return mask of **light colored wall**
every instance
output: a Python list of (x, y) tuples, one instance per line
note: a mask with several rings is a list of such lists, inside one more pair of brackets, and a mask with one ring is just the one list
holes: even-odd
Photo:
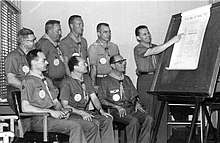
[(177, 0), (173, 1), (22, 1), (21, 7), (22, 13), (22, 26), (33, 29), (38, 40), (44, 33), (44, 25), (48, 19), (57, 19), (61, 21), (61, 24), (63, 33), (63, 37), (66, 36), (69, 31), (67, 21), (69, 17), (74, 14), (78, 14), (82, 16), (85, 24), (84, 31), (84, 36), (87, 40), (90, 46), (97, 38), (96, 33), (96, 25), (100, 22), (105, 22), (109, 23), (112, 31), (112, 42), (116, 43), (120, 47), (120, 52), (124, 58), (128, 59), (127, 74), (130, 76), (136, 86), (136, 76), (135, 72), (136, 66), (134, 60), (133, 53), (133, 49), (137, 43), (136, 39), (134, 35), (134, 30), (138, 25), (142, 24), (146, 24), (149, 28), (151, 32), (153, 39), (153, 43), (158, 44), (162, 44), (164, 40), (169, 24), (172, 15), (208, 4), (208, 0), (198, 1), (184, 1)]

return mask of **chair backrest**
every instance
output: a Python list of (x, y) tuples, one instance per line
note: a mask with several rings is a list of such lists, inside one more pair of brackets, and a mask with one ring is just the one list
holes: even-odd
[(14, 107), (17, 116), (20, 118), (20, 113), (22, 112), (21, 105), (21, 92), (19, 91), (14, 91), (11, 93), (12, 95), (13, 104), (15, 108)]

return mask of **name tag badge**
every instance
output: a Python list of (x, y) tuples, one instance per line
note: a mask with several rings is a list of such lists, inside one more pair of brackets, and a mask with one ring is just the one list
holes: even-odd
[(79, 102), (82, 98), (83, 97), (79, 94), (75, 94), (74, 99), (76, 102)]
[(45, 91), (41, 89), (39, 92), (39, 97), (43, 99), (43, 97), (44, 99), (46, 94)]
[(100, 60), (99, 60), (101, 64), (106, 64), (107, 61), (106, 58), (100, 58)]
[(114, 94), (112, 97), (113, 100), (115, 101), (119, 101), (120, 99), (120, 98), (119, 94)]
[(120, 92), (119, 91), (119, 89), (114, 89), (116, 90), (110, 90), (111, 95), (112, 94)]
[(22, 67), (22, 71), (26, 74), (30, 71), (29, 67), (25, 65)]
[(59, 65), (60, 61), (57, 59), (56, 58), (53, 62), (54, 65), (57, 66)]

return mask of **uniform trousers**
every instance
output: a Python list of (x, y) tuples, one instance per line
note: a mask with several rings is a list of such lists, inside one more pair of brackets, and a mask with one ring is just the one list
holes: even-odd
[[(80, 124), (72, 120), (60, 119), (56, 119), (52, 117), (48, 117), (47, 124), (47, 128), (48, 132), (56, 132), (65, 134), (69, 135), (69, 143), (87, 143), (83, 130)], [(39, 116), (35, 117), (32, 117), (31, 122), (31, 128), (33, 131), (42, 132), (43, 130), (43, 117)]]
[(113, 129), (112, 120), (109, 116), (109, 118), (105, 118), (107, 117), (101, 115), (97, 112), (90, 113), (92, 114), (96, 117), (92, 118), (92, 121), (89, 121), (83, 120), (81, 116), (74, 114), (71, 115), (69, 119), (78, 122), (82, 127), (85, 135), (87, 139), (88, 143), (114, 143), (114, 136)]
[[(149, 114), (153, 117), (154, 121), (154, 123), (156, 122), (159, 111), (160, 106), (161, 102), (162, 101), (158, 101), (157, 96), (153, 95), (152, 95), (146, 92), (150, 91), (151, 86), (154, 79), (154, 74), (140, 74), (138, 75), (137, 84), (137, 89), (139, 96), (141, 102), (148, 111)], [(167, 105), (165, 105), (164, 110), (161, 121), (157, 137), (157, 143), (166, 143), (167, 141)]]
[[(140, 111), (134, 112), (134, 110), (129, 110), (131, 111), (130, 113), (126, 112), (126, 116), (122, 117), (119, 116), (119, 113), (117, 109), (111, 109), (111, 114), (113, 115), (114, 119), (114, 121), (119, 122), (126, 125), (126, 135), (127, 143), (151, 143), (151, 132), (153, 124), (153, 119), (149, 114), (145, 113), (141, 113)], [(126, 111), (128, 111), (127, 109)]]

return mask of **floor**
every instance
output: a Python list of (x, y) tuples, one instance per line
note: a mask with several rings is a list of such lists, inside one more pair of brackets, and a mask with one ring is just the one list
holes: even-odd
[[(173, 128), (172, 135), (168, 140), (167, 143), (187, 143), (187, 140), (189, 135), (190, 129), (189, 127), (184, 127), (186, 128), (180, 127), (182, 128)], [(198, 135), (195, 135), (194, 138), (191, 143), (201, 143), (200, 137), (199, 133)], [(212, 135), (210, 135), (209, 134), (207, 143), (214, 143)], [(220, 141), (218, 142), (219, 143), (220, 143)]]

